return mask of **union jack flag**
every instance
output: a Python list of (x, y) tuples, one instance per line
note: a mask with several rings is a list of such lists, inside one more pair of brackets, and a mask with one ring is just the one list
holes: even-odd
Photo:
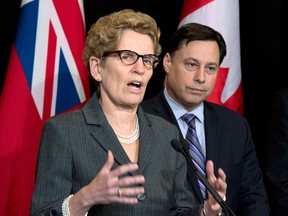
[(0, 194), (0, 215), (19, 216), (25, 216), (30, 215), (30, 203), (34, 186), (36, 163), (40, 138), (44, 121), (53, 116), (69, 110), (79, 108), (90, 96), (88, 75), (82, 60), (82, 55), (85, 39), (84, 9), (82, 0), (22, 0), (18, 27), (11, 53), (9, 64), (0, 102), (0, 171), (1, 175)]

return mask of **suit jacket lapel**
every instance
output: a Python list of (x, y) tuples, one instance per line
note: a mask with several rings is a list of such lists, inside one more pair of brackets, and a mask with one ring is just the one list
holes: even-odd
[(112, 128), (109, 124), (106, 117), (103, 112), (98, 100), (96, 93), (94, 93), (89, 101), (83, 106), (82, 110), (84, 114), (86, 121), (86, 123), (91, 125), (95, 125), (95, 128), (91, 135), (95, 140), (97, 143), (97, 145), (99, 145), (107, 151), (110, 150), (113, 152), (114, 157), (115, 161), (119, 163), (120, 164), (125, 164), (130, 162), (130, 161), (115, 134)]
[[(208, 160), (212, 160), (214, 164), (214, 167), (217, 163), (218, 165), (219, 155), (219, 151), (221, 151), (220, 147), (219, 146), (219, 130), (221, 130), (218, 125), (218, 116), (213, 107), (212, 107), (207, 103), (205, 101), (204, 106), (204, 112), (205, 120), (204, 118), (205, 124), (204, 122), (205, 128), (206, 150), (206, 159)], [(217, 168), (213, 170), (217, 171)]]
[(139, 156), (138, 160), (139, 168), (139, 172), (142, 173), (146, 166), (149, 161), (150, 156), (149, 155), (153, 154), (154, 151), (153, 150), (154, 147), (153, 140), (156, 140), (155, 136), (156, 136), (152, 129), (150, 120), (149, 119), (146, 114), (143, 110), (142, 107), (139, 107), (138, 111), (138, 115), (140, 127), (140, 137)]
[[(161, 90), (163, 91), (161, 91), (155, 96), (153, 106), (153, 110), (155, 113), (157, 115), (165, 119), (175, 125), (176, 125), (180, 132), (180, 129), (176, 118), (175, 118), (174, 114), (167, 101), (164, 95), (164, 89)], [(183, 138), (182, 133), (180, 133), (181, 138)]]
[[(181, 138), (183, 138), (183, 136), (181, 132), (177, 121), (171, 108), (165, 98), (163, 90), (155, 96), (153, 106), (153, 110), (155, 114), (169, 121), (175, 125), (176, 125), (179, 130)], [(198, 179), (193, 169), (188, 165), (188, 167), (187, 176), (190, 188), (193, 192), (195, 196), (195, 201), (196, 199), (197, 203), (201, 203), (203, 202), (203, 198), (198, 184)]]
[[(122, 147), (112, 128), (109, 124), (106, 117), (103, 112), (101, 107), (98, 101), (96, 94), (93, 94), (90, 101), (82, 108), (87, 124), (95, 125), (95, 130), (91, 134), (97, 143), (99, 145), (107, 151), (111, 150), (113, 153), (115, 161), (119, 164), (126, 164), (131, 162), (126, 153)], [(151, 124), (148, 118), (140, 106), (137, 113), (139, 120), (140, 132), (140, 136), (139, 157), (138, 159), (139, 169), (137, 173), (142, 173), (145, 168), (145, 166), (149, 161), (149, 154), (153, 154), (153, 144), (152, 140), (155, 140), (155, 135), (151, 128)]]

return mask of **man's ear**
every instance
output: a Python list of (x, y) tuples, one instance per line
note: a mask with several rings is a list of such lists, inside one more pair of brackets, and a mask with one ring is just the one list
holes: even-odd
[(102, 80), (102, 78), (100, 70), (101, 66), (100, 68), (100, 59), (93, 56), (91, 56), (89, 60), (90, 69), (91, 75), (96, 81), (101, 82)]
[(166, 72), (167, 73), (168, 73), (171, 65), (171, 57), (169, 53), (166, 53), (163, 59), (163, 67)]

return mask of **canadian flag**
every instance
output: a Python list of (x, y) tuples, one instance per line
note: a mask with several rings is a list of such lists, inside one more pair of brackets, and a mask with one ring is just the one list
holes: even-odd
[(213, 92), (207, 99), (207, 101), (213, 102), (229, 108), (243, 115), (243, 98), (242, 91), (241, 70), (240, 47), (239, 6), (239, 0), (184, 0), (179, 26), (179, 27), (187, 23), (195, 22), (207, 25), (221, 33), (225, 40), (227, 48), (227, 54), (223, 61), (219, 70), (217, 80)]
[(20, 14), (18, 26), (12, 49), (0, 102), (0, 183), (0, 216), (30, 216), (30, 206), (34, 185), (38, 147), (44, 121), (49, 118), (63, 112), (80, 107), (90, 96), (88, 74), (82, 61), (82, 52), (85, 41), (85, 28), (83, 4), (82, 0), (21, 0)]

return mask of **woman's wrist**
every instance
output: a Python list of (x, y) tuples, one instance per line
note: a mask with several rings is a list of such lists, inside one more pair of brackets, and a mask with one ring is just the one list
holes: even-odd
[(65, 216), (70, 216), (69, 201), (71, 197), (72, 199), (73, 195), (72, 193), (71, 195), (70, 195), (67, 197), (65, 199), (62, 204), (62, 215)]
[[(67, 197), (65, 199), (62, 204), (62, 215), (65, 216), (70, 216), (70, 212), (69, 205), (70, 198), (74, 197), (73, 196), (73, 194), (72, 194)], [(88, 212), (86, 212), (84, 216), (87, 216), (88, 214)]]

